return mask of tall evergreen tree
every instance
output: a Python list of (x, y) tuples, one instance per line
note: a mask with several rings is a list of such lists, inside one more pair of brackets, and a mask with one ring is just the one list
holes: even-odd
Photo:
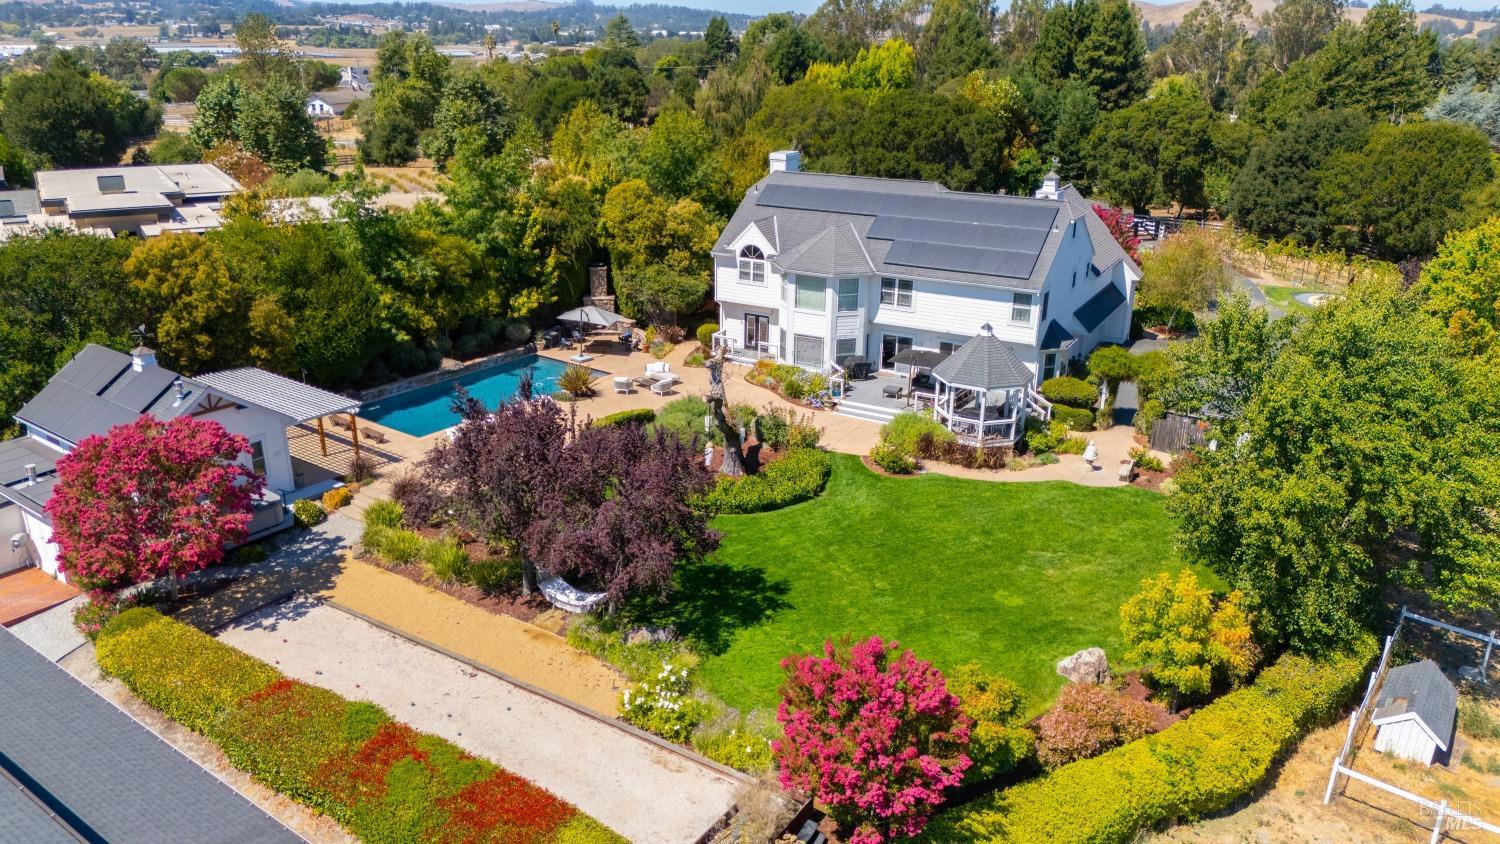
[(703, 63), (713, 65), (725, 65), (732, 61), (738, 52), (738, 45), (725, 18), (717, 15), (712, 17), (705, 31), (704, 38), (705, 54)]
[(935, 0), (930, 16), (921, 31), (917, 46), (917, 64), (919, 73), (932, 85), (996, 64), (997, 50), (990, 38), (989, 23), (992, 17), (987, 0)]
[(1128, 0), (1102, 0), (1085, 36), (1079, 42), (1074, 59), (1077, 77), (1093, 88), (1101, 108), (1108, 110), (1121, 108), (1140, 98), (1146, 91), (1145, 58), (1145, 45), (1139, 14)]

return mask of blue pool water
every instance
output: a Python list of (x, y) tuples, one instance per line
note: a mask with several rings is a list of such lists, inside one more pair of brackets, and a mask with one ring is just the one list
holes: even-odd
[(462, 384), (472, 396), (492, 408), (513, 396), (518, 388), (521, 374), (528, 369), (532, 370), (535, 394), (545, 395), (556, 391), (558, 378), (568, 365), (551, 359), (533, 355), (389, 397), (375, 402), (362, 405), (359, 416), (413, 436), (424, 436), (458, 424), (462, 420), (452, 409), (455, 384)]

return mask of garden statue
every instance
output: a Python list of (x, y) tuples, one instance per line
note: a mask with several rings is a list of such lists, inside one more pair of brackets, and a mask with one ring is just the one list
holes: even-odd
[(710, 387), (708, 399), (714, 421), (723, 439), (724, 457), (720, 470), (724, 475), (737, 476), (744, 474), (742, 447), (742, 438), (737, 428), (727, 420), (725, 409), (726, 398), (723, 374), (726, 357), (725, 349), (721, 347), (704, 361), (710, 377)]

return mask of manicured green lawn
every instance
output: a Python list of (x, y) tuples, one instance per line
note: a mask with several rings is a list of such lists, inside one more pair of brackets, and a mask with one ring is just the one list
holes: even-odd
[(1314, 308), (1294, 298), (1299, 294), (1321, 292), (1326, 292), (1311, 288), (1291, 287), (1267, 284), (1259, 285), (1269, 302), (1287, 313), (1310, 313)]
[(1064, 682), (1054, 672), (1055, 661), (1081, 648), (1102, 645), (1117, 663), (1123, 654), (1117, 610), (1144, 577), (1180, 568), (1162, 495), (1135, 489), (1094, 489), (1063, 482), (997, 483), (941, 477), (889, 478), (870, 473), (854, 456), (836, 455), (828, 490), (814, 501), (771, 513), (721, 517), (715, 525), (725, 534), (715, 560), (684, 574), (673, 621), (708, 652), (701, 673), (709, 688), (737, 707), (774, 706), (781, 675), (778, 662), (789, 653), (816, 650), (825, 638), (845, 633), (893, 637), (945, 670), (974, 660), (1024, 686), (1038, 712)]

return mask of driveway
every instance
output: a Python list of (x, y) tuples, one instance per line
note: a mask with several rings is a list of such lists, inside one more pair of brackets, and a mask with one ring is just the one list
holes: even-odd
[(622, 729), (388, 632), (333, 607), (301, 598), (249, 615), (223, 630), (218, 638), (269, 663), (291, 677), (327, 688), (349, 698), (371, 701), (414, 728), (444, 737), (473, 754), (490, 759), (556, 794), (632, 841), (656, 844), (693, 844), (731, 808), (741, 781)]

